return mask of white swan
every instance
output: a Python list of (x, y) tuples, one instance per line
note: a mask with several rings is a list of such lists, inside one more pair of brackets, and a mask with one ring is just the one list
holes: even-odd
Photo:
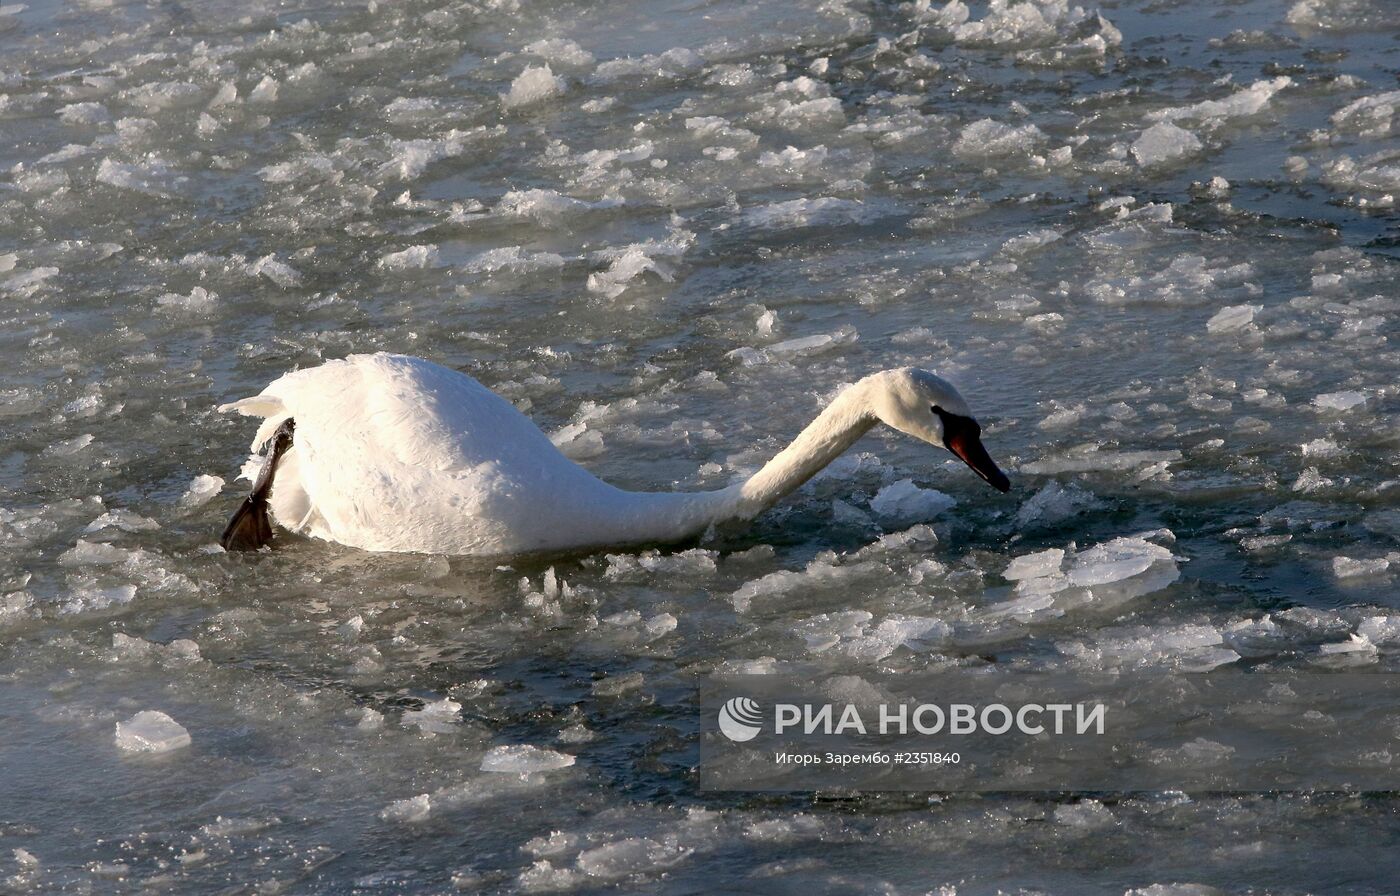
[(685, 493), (632, 493), (609, 485), (566, 458), (534, 424), (509, 403), (467, 375), (418, 358), (380, 353), (354, 356), (280, 376), (258, 395), (219, 408), (265, 418), (253, 445), (271, 445), (254, 490), (228, 526), (222, 542), (229, 549), (258, 548), (272, 537), (268, 512), (288, 530), (366, 550), (491, 556), (631, 544), (676, 542), (697, 536), (716, 522), (751, 519), (805, 482), (880, 421), (931, 444), (946, 446), (991, 485), (1005, 492), (1010, 484), (982, 447), (979, 427), (956, 388), (934, 374), (910, 367), (876, 373), (847, 388), (789, 445), (747, 481), (719, 491)]

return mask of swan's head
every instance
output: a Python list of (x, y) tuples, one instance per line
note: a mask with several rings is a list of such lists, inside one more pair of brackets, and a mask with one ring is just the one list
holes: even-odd
[(900, 368), (873, 376), (872, 410), (880, 421), (893, 428), (926, 442), (947, 448), (990, 485), (1003, 493), (1010, 489), (1009, 479), (995, 464), (980, 441), (981, 428), (957, 389), (936, 374), (917, 368)]

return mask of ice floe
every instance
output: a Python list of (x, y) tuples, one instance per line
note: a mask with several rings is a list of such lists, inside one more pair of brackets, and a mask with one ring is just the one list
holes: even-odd
[(168, 715), (158, 710), (145, 710), (116, 725), (115, 736), (117, 748), (126, 753), (163, 753), (190, 746), (191, 738), (187, 730)]

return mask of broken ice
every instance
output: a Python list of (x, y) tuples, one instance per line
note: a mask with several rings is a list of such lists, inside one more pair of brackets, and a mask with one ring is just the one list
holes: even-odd
[(165, 713), (157, 710), (147, 710), (137, 713), (128, 720), (116, 723), (115, 738), (118, 749), (130, 753), (164, 753), (187, 746), (192, 742), (186, 729)]

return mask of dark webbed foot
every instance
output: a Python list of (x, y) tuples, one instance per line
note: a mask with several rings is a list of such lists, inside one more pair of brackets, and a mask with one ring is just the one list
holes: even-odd
[(281, 457), (293, 444), (294, 420), (288, 417), (279, 427), (271, 438), (266, 459), (250, 494), (243, 502), (226, 527), (220, 539), (220, 543), (227, 551), (240, 551), (257, 550), (271, 541), (273, 534), (268, 504), (278, 463)]

